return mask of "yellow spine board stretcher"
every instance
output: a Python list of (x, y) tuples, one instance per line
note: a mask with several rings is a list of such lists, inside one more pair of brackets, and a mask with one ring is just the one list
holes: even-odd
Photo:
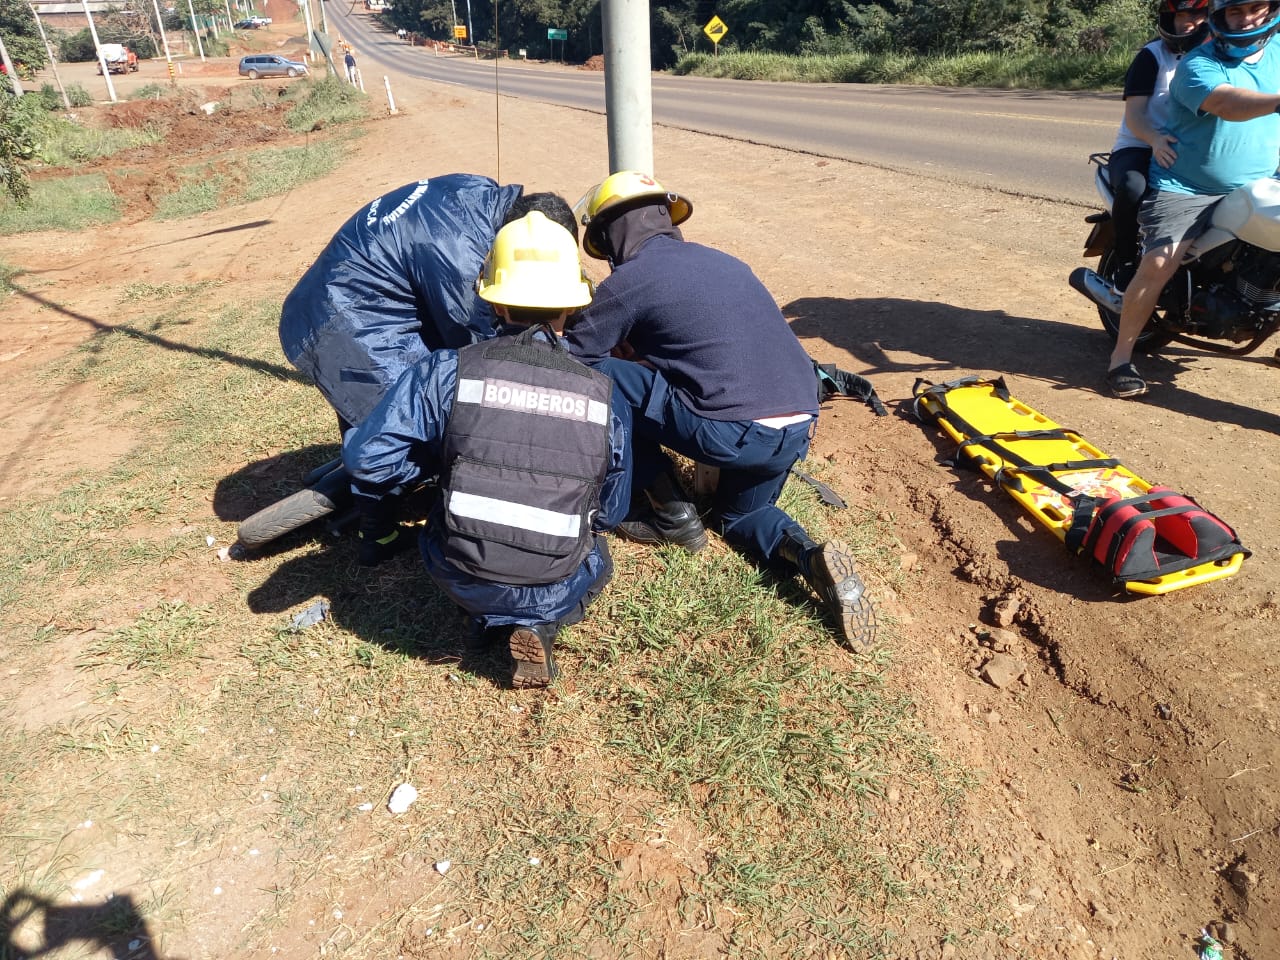
[[(957, 460), (969, 461), (1074, 551), (1084, 552), (1080, 542), (1085, 526), (1097, 520), (1100, 506), (1114, 498), (1129, 500), (1162, 496), (1161, 491), (1073, 431), (1065, 429), (1041, 413), (1010, 396), (1002, 379), (988, 380), (971, 377), (938, 385), (919, 379), (913, 389), (917, 418), (932, 420), (958, 445)], [(1197, 563), (1191, 557), (1184, 568), (1150, 578), (1122, 581), (1126, 590), (1135, 594), (1156, 595), (1233, 576), (1249, 554), (1227, 526), (1207, 515), (1231, 535), (1232, 543), (1218, 550), (1213, 559)]]

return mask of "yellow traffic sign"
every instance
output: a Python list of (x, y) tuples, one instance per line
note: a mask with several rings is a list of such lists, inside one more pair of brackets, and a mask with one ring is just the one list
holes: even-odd
[(455, 25), (454, 30), (454, 35), (455, 39), (467, 39), (467, 27), (464, 25)]
[(713, 15), (711, 19), (704, 27), (704, 32), (713, 43), (717, 45), (727, 32), (727, 25), (717, 16)]

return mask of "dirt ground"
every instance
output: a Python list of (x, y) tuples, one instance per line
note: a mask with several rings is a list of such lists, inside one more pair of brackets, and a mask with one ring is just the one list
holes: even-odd
[[(972, 956), (1191, 957), (1200, 928), (1221, 921), (1231, 957), (1280, 957), (1280, 802), (1276, 789), (1280, 497), (1271, 471), (1280, 460), (1279, 371), (1267, 356), (1231, 360), (1179, 348), (1142, 365), (1154, 388), (1142, 402), (1119, 401), (1099, 391), (1109, 346), (1089, 307), (1064, 282), (1082, 247), (1085, 209), (903, 177), (873, 168), (660, 128), (655, 133), (656, 174), (696, 202), (685, 236), (724, 248), (753, 264), (813, 356), (870, 377), (892, 414), (879, 420), (858, 404), (835, 405), (823, 414), (814, 453), (841, 467), (839, 489), (854, 507), (876, 510), (894, 526), (918, 587), (902, 597), (872, 583), (882, 611), (898, 622), (892, 681), (911, 691), (941, 751), (970, 767), (977, 777), (959, 842), (980, 848), (984, 874), (1014, 889), (1002, 911), (1005, 935)], [(497, 131), (491, 98), (402, 78), (397, 83), (398, 115), (371, 122), (337, 173), (293, 193), (179, 222), (146, 222), (148, 183), (165, 183), (179, 154), (196, 154), (253, 133), (251, 116), (221, 127), (219, 113), (170, 116), (166, 122), (191, 128), (164, 151), (137, 151), (106, 166), (131, 169), (138, 199), (122, 228), (0, 238), (0, 259), (23, 268), (35, 296), (9, 296), (0, 319), (0, 503), (57, 481), (72, 465), (107, 464), (131, 446), (87, 387), (55, 389), (28, 374), (105, 327), (126, 283), (183, 284), (220, 277), (247, 298), (282, 297), (339, 225), (363, 201), (409, 180), (463, 169), (576, 197), (608, 170), (603, 116), (506, 99)], [(1083, 434), (1145, 476), (1193, 495), (1235, 527), (1254, 554), (1237, 577), (1152, 599), (1122, 596), (976, 475), (941, 464), (948, 446), (910, 416), (911, 386), (918, 376), (938, 382), (971, 373), (1003, 373), (1015, 395)], [(217, 956), (217, 925), (236, 916), (224, 901), (221, 914), (176, 935), (177, 956)], [(225, 98), (234, 62), (183, 71), (193, 97)], [(1026, 665), (1022, 679), (998, 689), (977, 675), (995, 645)], [(904, 829), (928, 834), (938, 814), (902, 796), (888, 798)], [(163, 60), (118, 86), (163, 79)], [(306, 919), (298, 918), (297, 949), (276, 955), (306, 956)], [(919, 951), (919, 957), (967, 955), (948, 945)], [(163, 109), (158, 103), (116, 106), (120, 115)], [(70, 403), (87, 413), (73, 422), (59, 415)], [(214, 569), (209, 590), (230, 589)]]

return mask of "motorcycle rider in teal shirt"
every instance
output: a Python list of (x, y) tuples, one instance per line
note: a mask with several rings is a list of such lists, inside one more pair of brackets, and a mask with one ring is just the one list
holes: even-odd
[(1280, 50), (1267, 44), (1280, 25), (1280, 0), (1214, 0), (1209, 22), (1213, 41), (1185, 56), (1177, 68), (1171, 88), (1169, 131), (1177, 140), (1177, 158), (1169, 170), (1153, 162), (1149, 174), (1150, 186), (1139, 215), (1143, 238), (1143, 258), (1125, 292), (1117, 339), (1109, 361), (1107, 382), (1112, 394), (1123, 399), (1145, 395), (1149, 387), (1131, 360), (1136, 341), (1192, 242), (1208, 227), (1215, 203), (1233, 189), (1276, 172), (1276, 140), (1280, 127)]

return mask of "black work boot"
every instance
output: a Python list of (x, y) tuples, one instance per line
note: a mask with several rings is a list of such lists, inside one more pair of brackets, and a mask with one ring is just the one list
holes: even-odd
[(558, 630), (555, 624), (541, 623), (528, 625), (518, 625), (512, 628), (508, 640), (511, 657), (515, 661), (512, 683), (515, 688), (547, 687), (558, 674), (552, 652), (553, 642)]
[(874, 645), (877, 630), (875, 612), (861, 579), (856, 571), (852, 552), (842, 540), (832, 540), (819, 545), (803, 533), (787, 533), (779, 545), (777, 555), (795, 567), (821, 599), (830, 614), (835, 617), (841, 637), (855, 652), (868, 653)]
[(664, 471), (644, 493), (648, 503), (633, 511), (627, 520), (617, 526), (617, 532), (628, 539), (649, 544), (675, 544), (692, 553), (702, 550), (708, 544), (706, 533), (696, 508), (674, 477)]

